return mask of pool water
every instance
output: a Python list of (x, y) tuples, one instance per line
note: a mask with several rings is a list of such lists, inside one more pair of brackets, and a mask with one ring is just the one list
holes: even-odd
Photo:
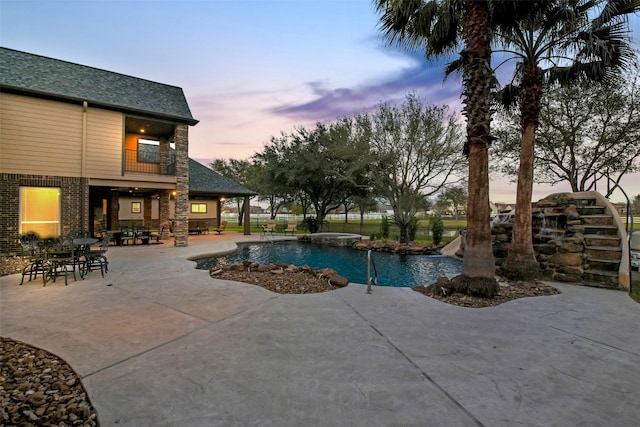
[[(248, 259), (262, 264), (291, 264), (299, 266), (307, 265), (313, 268), (332, 268), (351, 282), (367, 284), (367, 252), (343, 247), (333, 247), (308, 243), (286, 242), (264, 243), (240, 244), (234, 253), (197, 260), (197, 269), (207, 269), (227, 264), (237, 264)], [(462, 261), (442, 255), (431, 256), (423, 255), (404, 255), (381, 252), (372, 252), (372, 258), (378, 274), (377, 284), (381, 286), (402, 287), (413, 287), (419, 285), (429, 285), (442, 276), (452, 277), (461, 274)], [(374, 272), (372, 267), (372, 277)]]

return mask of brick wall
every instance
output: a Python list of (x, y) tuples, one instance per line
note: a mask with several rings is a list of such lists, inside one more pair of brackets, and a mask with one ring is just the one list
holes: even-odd
[(19, 235), (19, 199), (21, 186), (42, 187), (55, 187), (61, 189), (60, 199), (61, 207), (61, 235), (66, 234), (73, 230), (88, 229), (89, 225), (89, 193), (87, 178), (42, 176), (36, 175), (6, 174), (0, 174), (0, 187), (4, 191), (0, 191), (0, 255), (9, 255), (20, 253), (21, 249), (18, 243)]

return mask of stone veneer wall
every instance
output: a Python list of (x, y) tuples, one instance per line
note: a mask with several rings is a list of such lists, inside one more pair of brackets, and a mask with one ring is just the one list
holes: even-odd
[(61, 235), (66, 234), (73, 230), (89, 229), (89, 193), (88, 182), (87, 178), (31, 175), (13, 174), (0, 174), (0, 219), (0, 255), (12, 255), (21, 253), (21, 248), (18, 242), (19, 234), (20, 190), (20, 186), (45, 187), (56, 187), (61, 189), (60, 199), (61, 205)]
[[(608, 279), (599, 278), (602, 283), (595, 283), (590, 271), (594, 268), (594, 261), (590, 261), (587, 255), (588, 251), (589, 237), (585, 235), (586, 218), (579, 212), (589, 205), (587, 201), (595, 199), (568, 197), (567, 193), (560, 193), (548, 197), (533, 204), (533, 223), (532, 227), (534, 248), (536, 257), (540, 264), (542, 278), (563, 282), (588, 284), (611, 288), (620, 288), (617, 275)], [(500, 268), (506, 257), (512, 234), (513, 223), (509, 222), (494, 225), (492, 232), (494, 240), (494, 255), (496, 259), (497, 274), (501, 273)], [(618, 265), (620, 260), (610, 257), (613, 266)]]
[(175, 225), (174, 231), (175, 239), (175, 246), (178, 247), (188, 246), (188, 234), (189, 192), (188, 143), (188, 125), (177, 125), (174, 133), (176, 172), (176, 184), (177, 190), (174, 217)]

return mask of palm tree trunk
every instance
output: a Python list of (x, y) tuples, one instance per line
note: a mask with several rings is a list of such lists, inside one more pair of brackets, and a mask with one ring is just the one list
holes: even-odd
[(532, 194), (533, 186), (535, 137), (541, 102), (542, 86), (542, 71), (534, 64), (526, 64), (521, 89), (520, 109), (522, 130), (515, 213), (514, 217), (512, 241), (508, 251), (508, 256), (502, 266), (503, 274), (510, 279), (519, 280), (532, 280), (537, 277), (539, 270), (539, 264), (536, 259), (532, 239)]
[(487, 0), (466, 0), (463, 18), (463, 33), (466, 49), (467, 60), (463, 70), (463, 93), (464, 113), (467, 119), (467, 144), (464, 151), (468, 154), (469, 173), (468, 180), (467, 234), (461, 275), (452, 280), (455, 290), (462, 292), (489, 297), (493, 297), (498, 292), (498, 285), (495, 279), (495, 260), (493, 255), (490, 220), (488, 160), (488, 148), (490, 141), (491, 103), (491, 90), (493, 86), (493, 76), (490, 65), (491, 53), (491, 34), (489, 26), (489, 12)]
[(495, 260), (493, 254), (490, 224), (489, 188), (488, 165), (488, 147), (480, 144), (471, 144), (469, 148), (469, 181), (468, 188), (469, 192), (466, 241), (462, 269), (462, 274), (470, 278), (477, 277), (495, 279)]
[(536, 259), (533, 247), (532, 232), (532, 209), (531, 205), (534, 167), (533, 156), (535, 141), (535, 123), (527, 125), (523, 130), (521, 141), (520, 158), (517, 186), (516, 205), (513, 223), (513, 230), (512, 241), (508, 251), (508, 255), (502, 266), (504, 277), (516, 280), (534, 280), (539, 272), (539, 265)]

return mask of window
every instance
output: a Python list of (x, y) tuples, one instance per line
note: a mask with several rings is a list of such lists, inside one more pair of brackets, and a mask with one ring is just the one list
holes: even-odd
[(40, 187), (20, 187), (20, 233), (35, 232), (42, 238), (57, 237), (60, 235), (60, 188)]
[(160, 142), (156, 140), (138, 139), (138, 162), (143, 163), (160, 163), (160, 152), (159, 148)]
[(191, 203), (191, 213), (207, 213), (207, 204), (205, 203)]

